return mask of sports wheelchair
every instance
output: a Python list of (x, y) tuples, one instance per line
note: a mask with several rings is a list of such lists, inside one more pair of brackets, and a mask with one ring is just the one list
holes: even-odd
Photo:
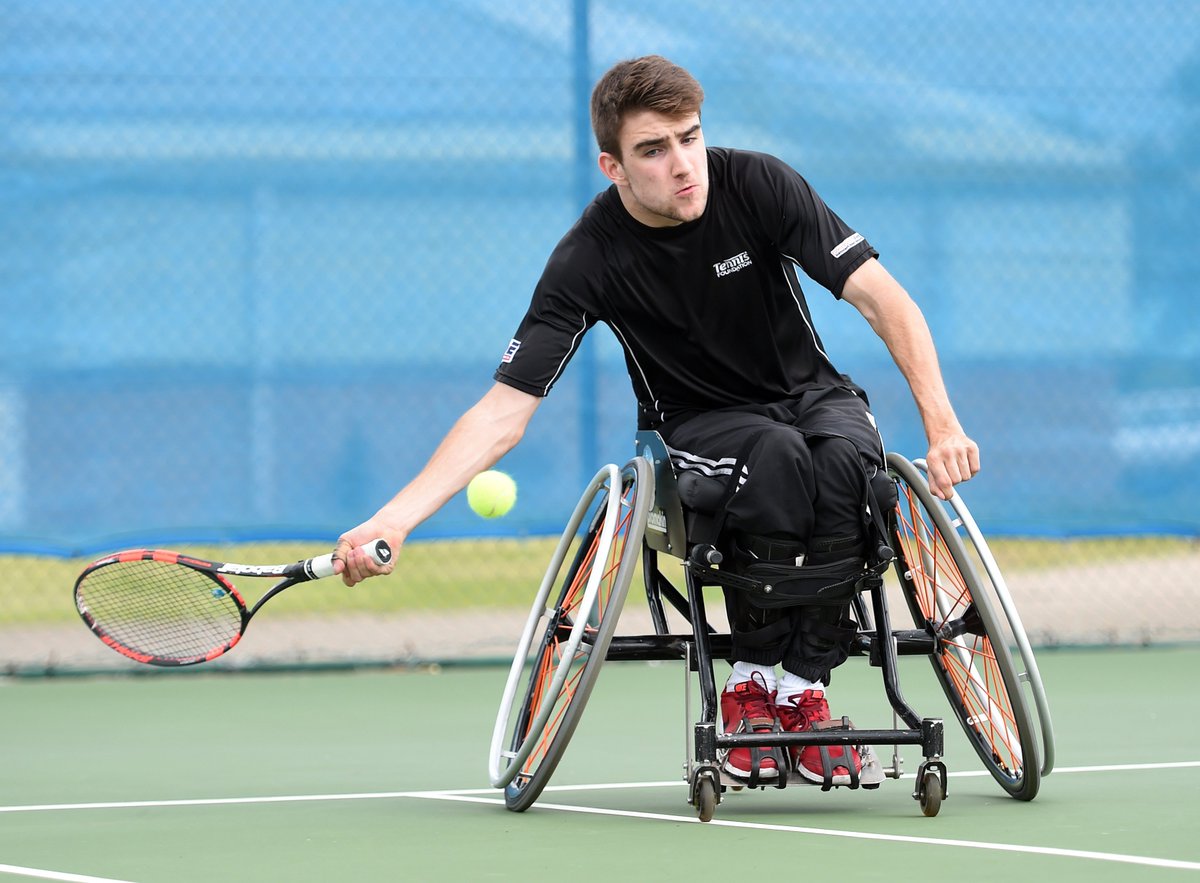
[[(947, 793), (942, 718), (920, 717), (901, 696), (897, 662), (899, 656), (926, 655), (967, 738), (992, 778), (1015, 799), (1032, 800), (1055, 763), (1053, 729), (1041, 677), (1021, 621), (986, 542), (959, 494), (945, 504), (932, 495), (923, 474), (924, 464), (889, 452), (886, 463), (899, 500), (886, 519), (890, 540), (862, 572), (851, 601), (851, 615), (858, 629), (850, 653), (881, 669), (884, 690), (893, 710), (894, 729), (851, 729), (849, 724), (797, 733), (724, 733), (716, 717), (719, 690), (712, 665), (730, 654), (730, 635), (715, 632), (706, 614), (703, 587), (737, 585), (743, 578), (719, 567), (723, 556), (714, 545), (689, 541), (689, 525), (705, 504), (704, 489), (680, 484), (717, 479), (675, 474), (663, 440), (654, 431), (637, 434), (637, 454), (621, 468), (608, 464), (588, 484), (561, 537), (533, 603), (504, 688), (490, 749), (489, 775), (492, 786), (504, 789), (506, 808), (521, 812), (532, 805), (547, 785), (575, 730), (604, 660), (683, 660), (689, 671), (685, 702), (691, 752), (685, 764), (690, 801), (701, 821), (710, 821), (725, 790), (747, 785), (720, 772), (720, 752), (737, 747), (783, 748), (799, 745), (855, 745), (863, 756), (863, 775), (852, 777), (850, 787), (876, 788), (883, 779), (903, 776), (900, 745), (919, 745), (924, 758), (916, 772), (913, 795), (925, 816), (936, 816)], [(617, 621), (640, 562), (655, 634), (616, 637)], [(893, 629), (884, 584), (886, 570), (893, 569), (915, 628)], [(683, 591), (665, 577), (658, 563), (662, 554), (683, 559)], [(690, 623), (690, 633), (670, 633), (664, 605), (669, 605)], [(870, 746), (894, 745), (890, 767), (881, 767)], [(693, 676), (699, 685), (699, 719), (692, 718)], [(783, 775), (770, 786), (786, 786)]]

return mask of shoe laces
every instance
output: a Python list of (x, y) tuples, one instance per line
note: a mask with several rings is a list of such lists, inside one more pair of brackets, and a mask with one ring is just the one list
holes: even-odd
[(830, 720), (831, 717), (827, 701), (822, 690), (810, 689), (787, 697), (776, 706), (786, 719), (785, 728), (791, 731), (798, 731), (810, 729), (814, 723)]
[(750, 680), (735, 685), (732, 692), (736, 701), (741, 709), (742, 717), (756, 726), (771, 727), (775, 718), (772, 696), (761, 673), (753, 672)]

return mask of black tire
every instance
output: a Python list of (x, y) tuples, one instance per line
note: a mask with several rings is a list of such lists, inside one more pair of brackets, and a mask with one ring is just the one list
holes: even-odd
[(940, 776), (935, 772), (931, 770), (924, 773), (923, 780), (920, 785), (919, 804), (924, 816), (929, 817), (935, 817), (940, 811), (942, 800), (942, 782)]
[(895, 568), (916, 626), (927, 630), (939, 640), (930, 660), (938, 679), (972, 747), (994, 779), (1015, 799), (1032, 800), (1039, 791), (1041, 777), (1037, 736), (1009, 646), (1005, 642), (989, 594), (979, 578), (965, 546), (941, 502), (934, 497), (919, 470), (903, 457), (888, 453), (888, 470), (897, 482), (899, 497), (892, 523), (896, 553)]
[[(536, 647), (533, 664), (525, 669), (525, 680), (518, 694), (523, 697), (510, 744), (511, 751), (518, 751), (529, 738), (538, 742), (505, 789), (505, 807), (518, 813), (531, 806), (548, 783), (580, 719), (607, 652), (636, 567), (641, 560), (642, 540), (653, 493), (651, 468), (644, 458), (634, 457), (620, 471), (622, 503), (608, 553), (602, 564), (600, 588), (592, 611), (579, 611), (585, 588), (596, 565), (596, 551), (603, 546), (603, 515), (611, 489), (604, 483), (594, 489), (592, 511), (596, 512), (584, 529), (570, 566), (563, 569), (552, 613)], [(588, 617), (583, 639), (574, 655), (566, 680), (553, 696), (546, 694), (563, 655), (559, 649), (581, 614)], [(527, 730), (548, 701), (555, 706), (538, 734)]]
[(696, 785), (695, 808), (699, 821), (704, 822), (710, 821), (714, 816), (717, 803), (717, 787), (709, 776), (703, 776)]

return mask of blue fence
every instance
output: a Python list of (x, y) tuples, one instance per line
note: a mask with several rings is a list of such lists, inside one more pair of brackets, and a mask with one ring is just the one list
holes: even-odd
[[(689, 67), (705, 85), (708, 143), (771, 151), (796, 165), (848, 222), (867, 236), (927, 312), (962, 422), (981, 444), (985, 466), (969, 497), (986, 530), (1021, 534), (1200, 533), (1200, 315), (1195, 290), (1200, 222), (1200, 5), (1193, 2), (878, 2), (846, 7), (773, 3), (491, 2), (245, 2), (2, 0), (0, 13), (0, 387), (0, 547), (79, 552), (157, 538), (330, 537), (362, 520), (418, 470), (457, 415), (484, 392), (551, 248), (600, 186), (584, 103), (592, 81), (614, 60), (657, 51)], [(632, 453), (633, 401), (617, 345), (598, 328), (503, 467), (519, 480), (522, 500), (510, 519), (484, 524), (458, 499), (424, 527), (421, 536), (556, 532), (594, 468)], [(862, 318), (813, 284), (807, 293), (834, 361), (869, 389), (889, 447), (921, 456), (921, 430), (903, 382)]]

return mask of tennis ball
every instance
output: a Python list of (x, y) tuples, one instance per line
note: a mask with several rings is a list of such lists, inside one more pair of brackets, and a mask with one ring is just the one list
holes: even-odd
[(495, 518), (507, 514), (514, 505), (517, 495), (517, 487), (513, 479), (505, 473), (494, 470), (489, 470), (479, 474), (472, 479), (467, 488), (467, 497), (469, 505), (474, 512), (484, 518)]

